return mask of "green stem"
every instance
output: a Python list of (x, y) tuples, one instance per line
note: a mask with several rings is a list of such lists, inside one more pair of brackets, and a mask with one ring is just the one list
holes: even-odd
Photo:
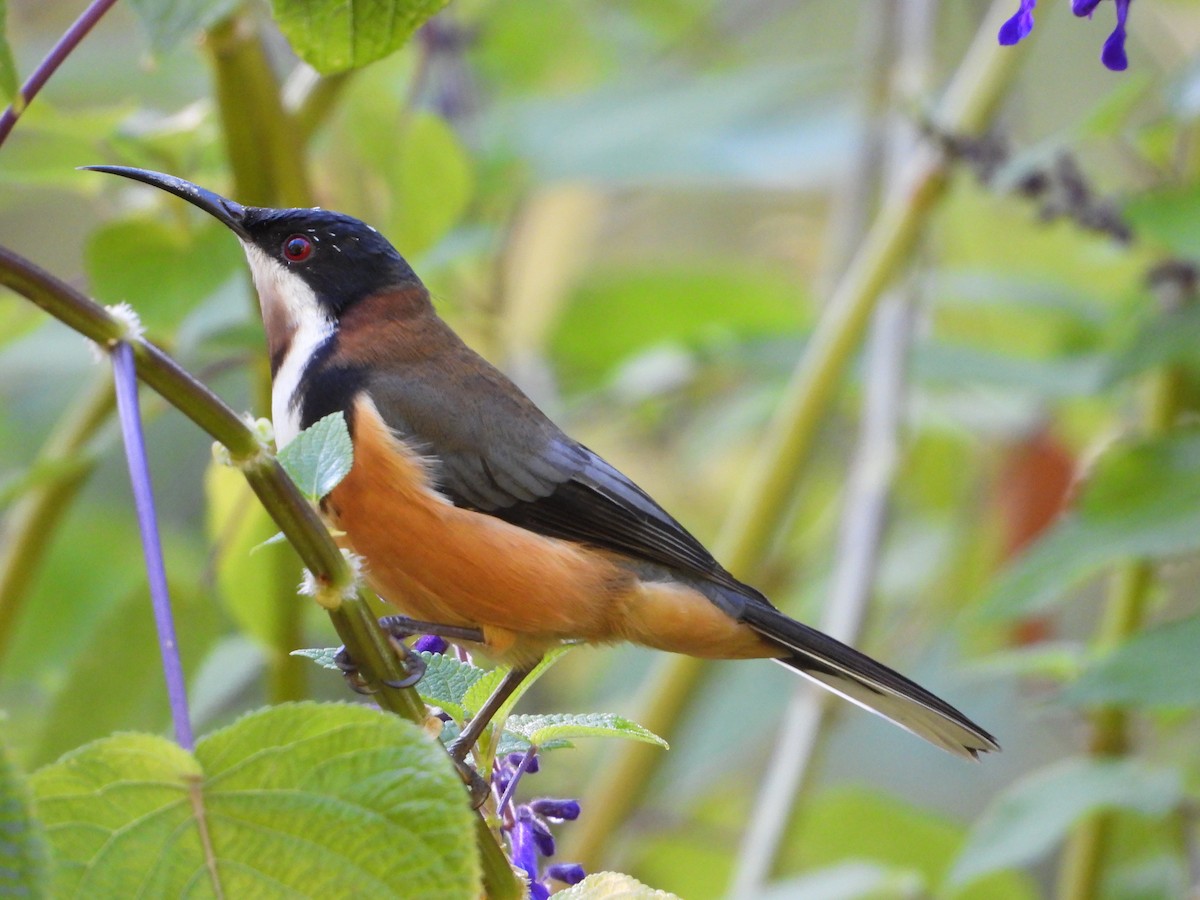
[[(1098, 896), (1118, 813), (1103, 811), (1088, 816), (1074, 830), (1064, 850), (1059, 870), (1057, 896), (1063, 900), (1086, 900)], [(1135, 560), (1117, 571), (1113, 576), (1110, 597), (1093, 642), (1093, 651), (1097, 656), (1112, 651), (1142, 628), (1154, 587), (1156, 570), (1149, 560)], [(1181, 407), (1181, 376), (1177, 370), (1169, 367), (1153, 374), (1148, 382), (1145, 403), (1145, 432), (1150, 435), (1163, 435), (1173, 426)], [(1091, 734), (1088, 753), (1097, 757), (1119, 757), (1129, 753), (1128, 715), (1125, 710), (1116, 706), (1098, 708), (1090, 714)]]
[[(882, 291), (905, 266), (923, 228), (945, 191), (952, 162), (929, 141), (915, 150), (906, 169), (840, 281), (791, 379), (750, 472), (750, 482), (739, 495), (721, 533), (716, 554), (734, 574), (752, 573), (763, 559), (794, 498), (804, 464), (845, 369), (855, 351)], [(1020, 48), (999, 48), (995, 36), (1000, 23), (1011, 13), (1009, 0), (997, 0), (990, 10), (947, 89), (934, 123), (943, 134), (974, 136), (985, 130), (1023, 55)], [(602, 820), (607, 826), (576, 829), (566, 854), (594, 868), (607, 838), (628, 815), (660, 759), (631, 744), (619, 745), (584, 798), (589, 820)], [(634, 718), (668, 739), (694, 696), (704, 667), (685, 657), (667, 657), (649, 677), (652, 691), (664, 691), (665, 699), (652, 692)]]
[(49, 545), (45, 535), (51, 534), (73, 499), (96, 466), (96, 458), (85, 449), (99, 429), (111, 418), (115, 408), (111, 377), (106, 374), (89, 387), (60, 421), (46, 441), (33, 464), (34, 470), (71, 463), (71, 467), (37, 485), (18, 501), (7, 517), (0, 546), (0, 661), (4, 658), (32, 579)]
[[(78, 332), (107, 348), (123, 339), (133, 347), (140, 379), (225, 447), (270, 514), (313, 575), (325, 599), (345, 597), (329, 609), (333, 622), (380, 706), (424, 727), (428, 714), (414, 689), (389, 687), (402, 671), (400, 664), (355, 584), (355, 577), (314, 508), (307, 502), (263, 443), (258, 433), (213, 393), (164, 352), (128, 331), (128, 325), (82, 294), (9, 249), (0, 246), (0, 284), (14, 290)], [(481, 815), (477, 829), (487, 897), (514, 898), (521, 896), (520, 884)]]
[(237, 201), (262, 206), (312, 206), (312, 192), (307, 180), (302, 133), (296, 122), (283, 108), (279, 82), (271, 66), (253, 18), (247, 15), (237, 15), (211, 28), (206, 42), (214, 67), (214, 90), (226, 144), (228, 160), (234, 175)]
[[(261, 36), (251, 16), (236, 15), (209, 30), (207, 43), (214, 72), (215, 93), (234, 182), (232, 193), (239, 201), (266, 206), (311, 206), (313, 201), (305, 176), (305, 142), (294, 119), (283, 108), (280, 83), (272, 69)], [(303, 643), (303, 618), (295, 601), (296, 560), (290, 553), (276, 554), (271, 587), (275, 627), (268, 656), (266, 695), (273, 704), (307, 697), (309, 666), (302, 660), (289, 654)], [(264, 354), (259, 354), (252, 368), (256, 409), (271, 409), (271, 376)]]

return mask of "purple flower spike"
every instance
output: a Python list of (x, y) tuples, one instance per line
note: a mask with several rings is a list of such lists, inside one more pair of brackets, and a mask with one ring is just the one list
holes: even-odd
[(440, 654), (444, 653), (448, 646), (448, 642), (440, 636), (434, 635), (422, 635), (413, 643), (413, 649), (417, 652), (428, 652), (436, 654)]
[(546, 873), (549, 878), (572, 885), (582, 881), (586, 874), (582, 865), (571, 863), (560, 863), (547, 867)]
[(534, 812), (552, 819), (573, 821), (579, 817), (581, 809), (577, 800), (569, 799), (558, 799), (545, 798), (532, 801), (530, 805)]
[(519, 820), (515, 825), (511, 834), (511, 856), (513, 865), (525, 872), (531, 882), (536, 882), (538, 875), (537, 853), (532, 818), (526, 820)]
[[(533, 774), (538, 772), (540, 767), (537, 756), (533, 755), (524, 770), (526, 774)], [(508, 755), (507, 759), (509, 763), (515, 767), (520, 765), (526, 754), (521, 752), (513, 752)]]
[(1130, 0), (1115, 0), (1117, 11), (1117, 25), (1115, 29), (1106, 41), (1102, 49), (1101, 60), (1106, 67), (1113, 71), (1124, 71), (1128, 66), (1128, 59), (1125, 51), (1126, 25)]
[(556, 848), (554, 838), (546, 824), (535, 818), (532, 821), (534, 841), (539, 851), (543, 856), (550, 857), (554, 855)]
[(1090, 17), (1101, 0), (1072, 0), (1072, 10), (1074, 14), (1079, 17)]
[(549, 900), (550, 894), (549, 888), (545, 884), (535, 881), (530, 883), (529, 900)]
[(1001, 26), (998, 35), (999, 44), (1007, 46), (1015, 44), (1029, 35), (1034, 26), (1034, 20), (1033, 11), (1036, 6), (1037, 0), (1020, 0), (1019, 10)]

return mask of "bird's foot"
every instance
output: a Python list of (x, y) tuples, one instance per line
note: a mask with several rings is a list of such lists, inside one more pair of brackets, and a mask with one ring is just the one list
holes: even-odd
[[(425, 660), (419, 655), (413, 652), (389, 632), (389, 642), (395, 651), (405, 674), (399, 679), (382, 679), (382, 685), (398, 689), (412, 687), (423, 677), (427, 667)], [(356, 661), (351, 656), (343, 645), (335, 655), (333, 661), (342, 673), (352, 690), (358, 693), (367, 695), (376, 693), (378, 689), (364, 678)]]

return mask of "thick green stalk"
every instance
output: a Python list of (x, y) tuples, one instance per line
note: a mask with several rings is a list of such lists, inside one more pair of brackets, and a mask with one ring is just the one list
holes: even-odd
[(213, 64), (216, 98), (227, 150), (237, 192), (235, 199), (242, 203), (264, 206), (312, 206), (312, 193), (307, 180), (304, 145), (301, 129), (283, 107), (279, 81), (272, 69), (253, 18), (248, 15), (236, 15), (209, 30), (206, 43)]
[(69, 466), (36, 485), (14, 505), (0, 534), (0, 661), (4, 657), (32, 579), (49, 545), (46, 536), (52, 532), (70, 504), (95, 467), (96, 459), (86, 448), (103, 425), (110, 420), (115, 408), (111, 377), (106, 374), (96, 379), (62, 418), (44, 444), (31, 467), (36, 470)]
[[(401, 665), (375, 621), (356, 584), (356, 578), (313, 506), (307, 502), (265, 445), (259, 433), (167, 354), (130, 331), (129, 325), (67, 284), (9, 250), (0, 246), (0, 284), (14, 290), (78, 332), (106, 348), (123, 339), (133, 347), (140, 379), (225, 447), (269, 513), (313, 574), (319, 601), (327, 609), (348, 651), (358, 664), (379, 705), (424, 726), (428, 713), (413, 688), (392, 688), (385, 682), (401, 675)], [(486, 896), (493, 898), (520, 898), (522, 890), (502, 850), (480, 815), (477, 827)]]
[[(1065, 847), (1059, 870), (1057, 896), (1063, 900), (1089, 900), (1098, 895), (1117, 813), (1104, 811), (1091, 815), (1078, 825)], [(1098, 655), (1111, 651), (1138, 632), (1144, 623), (1155, 580), (1155, 567), (1149, 560), (1135, 560), (1114, 573), (1109, 600), (1093, 642), (1093, 652)], [(1153, 374), (1148, 382), (1144, 431), (1150, 435), (1163, 435), (1172, 427), (1180, 411), (1180, 373), (1169, 367)], [(1124, 709), (1117, 707), (1101, 707), (1090, 713), (1091, 735), (1088, 751), (1091, 755), (1104, 758), (1124, 756), (1129, 750), (1128, 715)]]
[[(815, 438), (882, 291), (905, 266), (920, 233), (944, 193), (952, 162), (930, 141), (914, 151), (905, 170), (839, 283), (788, 385), (783, 400), (770, 425), (747, 486), (740, 493), (722, 531), (716, 554), (734, 574), (747, 575), (759, 565), (790, 507)], [(1008, 0), (996, 0), (945, 93), (933, 124), (944, 133), (974, 137), (986, 128), (1023, 55), (1020, 48), (1000, 48), (995, 41), (999, 25), (1011, 12)], [(584, 799), (589, 814), (575, 828), (566, 853), (591, 868), (598, 864), (603, 846), (642, 795), (659, 759), (643, 745), (624, 744), (616, 748)], [(668, 740), (695, 693), (705, 667), (686, 657), (667, 657), (650, 675), (635, 719)]]
[[(267, 206), (310, 206), (313, 202), (306, 178), (304, 141), (294, 119), (283, 108), (281, 84), (272, 69), (260, 33), (250, 15), (236, 15), (212, 28), (206, 37), (213, 68), (216, 98), (229, 162), (234, 178), (231, 194), (241, 202)], [(289, 654), (303, 643), (303, 616), (295, 601), (296, 561), (289, 553), (273, 554), (274, 566), (271, 591), (276, 625), (268, 655), (267, 696), (274, 703), (307, 697), (309, 668), (303, 660)], [(264, 354), (260, 354), (252, 368), (256, 409), (270, 410), (271, 378)]]

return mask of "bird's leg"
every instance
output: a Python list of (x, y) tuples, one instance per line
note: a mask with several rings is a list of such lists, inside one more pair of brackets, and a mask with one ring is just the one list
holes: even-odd
[[(449, 640), (482, 643), (484, 639), (483, 631), (475, 628), (443, 625), (416, 620), (400, 615), (382, 617), (378, 623), (388, 635), (392, 645), (400, 657), (407, 674), (402, 679), (384, 682), (390, 687), (399, 688), (410, 687), (418, 682), (425, 672), (426, 666), (424, 660), (400, 641), (414, 634), (434, 634)], [(373, 692), (362, 678), (357, 665), (343, 645), (334, 657), (334, 662), (342, 672), (352, 689), (359, 693), (367, 694)]]
[(379, 619), (379, 626), (394, 637), (400, 639), (419, 634), (436, 635), (450, 641), (461, 641), (477, 643), (483, 643), (485, 638), (482, 630), (478, 628), (444, 625), (437, 623), (416, 620), (402, 615), (390, 615)]
[(532, 670), (533, 665), (522, 667), (515, 667), (508, 672), (480, 709), (465, 726), (463, 730), (449, 746), (448, 751), (453, 759), (462, 766), (466, 756), (471, 750), (487, 726), (503, 704)]

